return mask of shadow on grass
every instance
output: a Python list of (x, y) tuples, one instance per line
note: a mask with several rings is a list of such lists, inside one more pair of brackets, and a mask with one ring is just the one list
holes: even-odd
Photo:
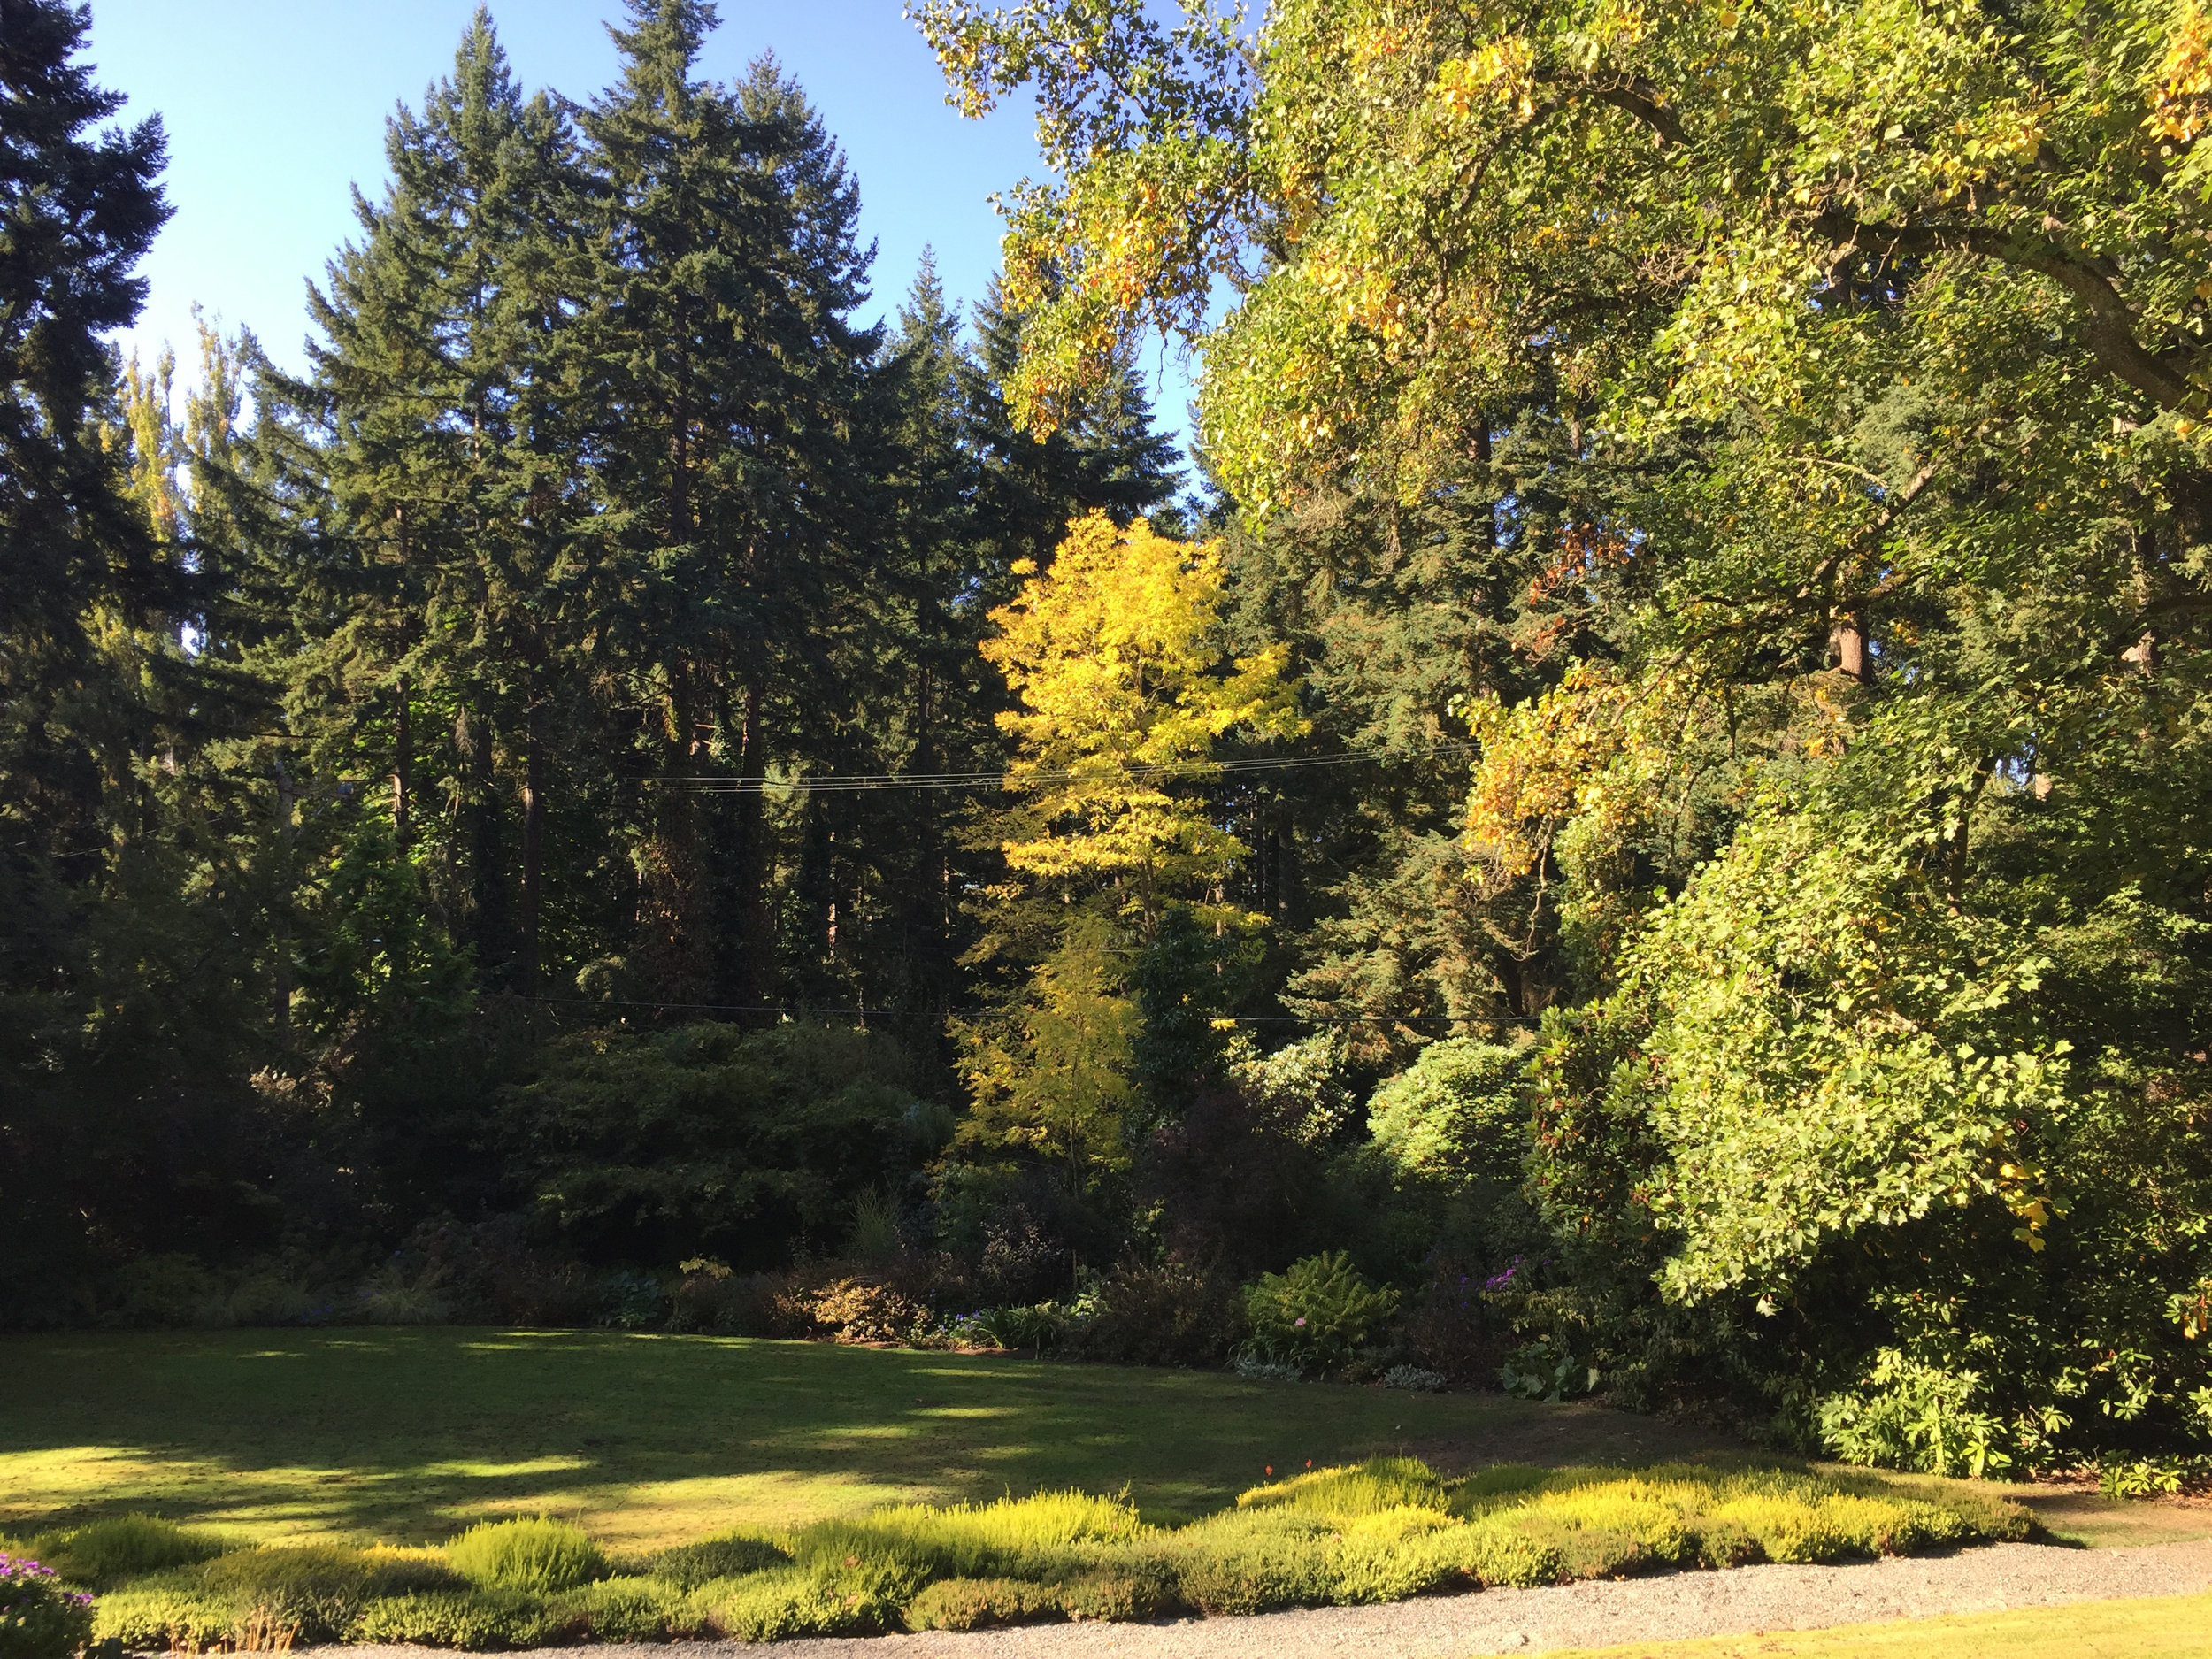
[(1264, 1472), (1407, 1449), (1448, 1470), (1497, 1461), (1639, 1463), (1724, 1448), (1719, 1438), (1586, 1407), (1541, 1407), (1488, 1395), (1413, 1395), (1372, 1388), (1247, 1384), (1231, 1376), (708, 1337), (414, 1328), (78, 1334), (0, 1339), (0, 1525), (12, 1528), (134, 1509), (226, 1522), (265, 1536), (317, 1534), (424, 1541), (488, 1514), (541, 1511), (577, 1515), (617, 1542), (671, 1542), (723, 1525), (787, 1525), (890, 1500), (969, 1501), (1063, 1486), (1129, 1491), (1141, 1503), (1201, 1512), (1226, 1503)]

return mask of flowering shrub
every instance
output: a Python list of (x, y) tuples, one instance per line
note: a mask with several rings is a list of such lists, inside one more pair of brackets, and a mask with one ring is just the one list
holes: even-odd
[(68, 1659), (90, 1640), (93, 1620), (92, 1596), (64, 1589), (55, 1571), (28, 1558), (0, 1553), (0, 1659)]

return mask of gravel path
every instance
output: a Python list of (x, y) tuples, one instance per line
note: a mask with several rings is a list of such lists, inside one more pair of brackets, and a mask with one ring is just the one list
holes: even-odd
[[(963, 1634), (933, 1632), (873, 1638), (803, 1640), (775, 1645), (774, 1659), (1457, 1659), (1470, 1655), (1534, 1655), (1557, 1648), (1799, 1629), (2120, 1598), (2187, 1594), (2212, 1589), (2212, 1539), (2144, 1548), (2089, 1550), (2040, 1545), (1997, 1545), (1938, 1557), (1896, 1558), (1840, 1567), (1770, 1565), (1525, 1590), (1497, 1590), (1372, 1607), (1321, 1609), (1251, 1617), (1146, 1624), (1048, 1624)], [(595, 1659), (670, 1659), (669, 1648), (610, 1647), (585, 1649)], [(739, 1643), (685, 1644), (684, 1659), (734, 1655)], [(420, 1649), (351, 1648), (345, 1659), (419, 1657)]]

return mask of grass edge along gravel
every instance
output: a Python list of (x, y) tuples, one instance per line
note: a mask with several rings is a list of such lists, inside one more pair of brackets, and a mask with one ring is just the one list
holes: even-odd
[(188, 1652), (335, 1641), (411, 1643), (486, 1651), (574, 1640), (630, 1641), (710, 1636), (751, 1640), (930, 1628), (961, 1630), (1050, 1620), (1248, 1614), (1295, 1607), (1388, 1602), (1431, 1592), (1545, 1584), (1764, 1561), (1830, 1562), (2028, 1538), (2038, 1529), (2028, 1511), (1993, 1495), (1846, 1473), (1688, 1464), (1552, 1471), (1506, 1464), (1448, 1481), (1414, 1458), (1390, 1457), (1313, 1471), (1248, 1490), (1230, 1509), (1176, 1525), (1148, 1523), (1125, 1495), (1053, 1492), (979, 1505), (891, 1505), (856, 1518), (819, 1520), (780, 1536), (727, 1532), (645, 1556), (611, 1555), (569, 1523), (530, 1517), (474, 1526), (443, 1548), (263, 1544), (143, 1517), (111, 1519), (30, 1540), (25, 1548), (99, 1594), (95, 1636), (128, 1647)]
[(2212, 1654), (2212, 1593), (2124, 1599), (1796, 1631), (1618, 1644), (1601, 1647), (1548, 1650), (1546, 1659), (2175, 1659)]

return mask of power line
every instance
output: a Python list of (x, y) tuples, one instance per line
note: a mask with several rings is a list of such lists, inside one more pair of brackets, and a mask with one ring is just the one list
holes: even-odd
[[(986, 1018), (1005, 1011), (1000, 1009), (923, 1009), (824, 1007), (782, 1004), (675, 1002), (639, 999), (528, 995), (512, 999), (533, 1003), (595, 1008), (634, 1008), (676, 1011), (769, 1013), (785, 1017), (892, 1019), (917, 1018)], [(1209, 1017), (1240, 1025), (1294, 1024), (1319, 1027), (1348, 1027), (1356, 1025), (1449, 1022), (1453, 1016), (1439, 1014), (1381, 1016), (1322, 1020), (1306, 1017), (1252, 1015)], [(1537, 1022), (1542, 1016), (1492, 1015), (1469, 1019), (1463, 1023), (1473, 1025)]]
[[(926, 773), (822, 774), (780, 780), (759, 777), (657, 777), (641, 780), (641, 786), (673, 792), (736, 795), (984, 789), (1076, 783), (1098, 775), (1068, 769), (1011, 774), (1002, 771)], [(1394, 757), (1379, 752), (1355, 752), (1332, 756), (1262, 757), (1211, 762), (1165, 763), (1125, 766), (1111, 774), (1123, 780), (1293, 771), (1387, 760)], [(1422, 751), (1414, 758), (1471, 752), (1477, 745), (1454, 742)]]

